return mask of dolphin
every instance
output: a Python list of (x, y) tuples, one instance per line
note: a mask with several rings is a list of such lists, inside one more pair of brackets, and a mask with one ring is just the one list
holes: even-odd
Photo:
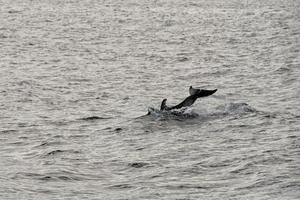
[(169, 111), (167, 110), (179, 109), (183, 107), (187, 107), (193, 105), (193, 104), (198, 98), (203, 97), (209, 96), (213, 94), (217, 91), (217, 89), (213, 90), (208, 90), (193, 88), (191, 85), (189, 89), (190, 96), (189, 96), (182, 101), (182, 102), (177, 105), (170, 107), (166, 105), (166, 103), (167, 99), (163, 99), (160, 110), (162, 111), (165, 110)]

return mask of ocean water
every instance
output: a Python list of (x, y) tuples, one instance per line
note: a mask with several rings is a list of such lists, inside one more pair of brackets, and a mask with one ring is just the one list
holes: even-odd
[[(24, 199), (123, 199), (238, 199), (300, 199), (300, 59), (300, 1), (296, 0), (155, 0), (13, 0), (0, 0), (0, 199), (7, 200)], [(188, 89), (190, 85), (207, 89), (219, 89), (214, 95), (197, 100), (194, 105), (186, 110), (184, 115), (175, 115), (157, 111), (163, 98), (168, 98), (168, 105), (175, 105), (188, 96)], [(146, 116), (149, 108), (155, 111)]]

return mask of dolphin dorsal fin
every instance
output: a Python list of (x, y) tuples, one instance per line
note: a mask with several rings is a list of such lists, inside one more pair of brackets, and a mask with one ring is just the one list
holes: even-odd
[(166, 105), (166, 103), (167, 99), (163, 99), (163, 101), (162, 101), (160, 110), (162, 111), (163, 110), (167, 110), (168, 108)]

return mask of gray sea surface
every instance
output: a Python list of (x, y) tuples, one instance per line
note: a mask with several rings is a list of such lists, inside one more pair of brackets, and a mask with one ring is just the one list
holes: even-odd
[[(0, 0), (0, 200), (25, 199), (111, 199), (115, 200), (136, 199), (196, 199), (230, 199), (234, 200), (249, 199), (289, 199), (300, 199), (300, 0), (95, 0)], [(163, 98), (168, 98), (167, 105), (175, 105), (188, 96), (188, 89), (190, 85), (207, 89), (219, 89), (213, 96), (199, 99), (181, 115), (157, 111)]]

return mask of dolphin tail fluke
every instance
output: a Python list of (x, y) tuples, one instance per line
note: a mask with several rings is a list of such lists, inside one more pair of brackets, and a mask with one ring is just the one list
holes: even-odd
[(214, 90), (201, 90), (198, 92), (196, 93), (198, 94), (196, 94), (198, 98), (200, 97), (204, 97), (209, 96), (213, 94), (218, 90), (216, 89)]
[(189, 88), (189, 94), (192, 95), (193, 95), (200, 91), (200, 89), (193, 88), (191, 85)]

